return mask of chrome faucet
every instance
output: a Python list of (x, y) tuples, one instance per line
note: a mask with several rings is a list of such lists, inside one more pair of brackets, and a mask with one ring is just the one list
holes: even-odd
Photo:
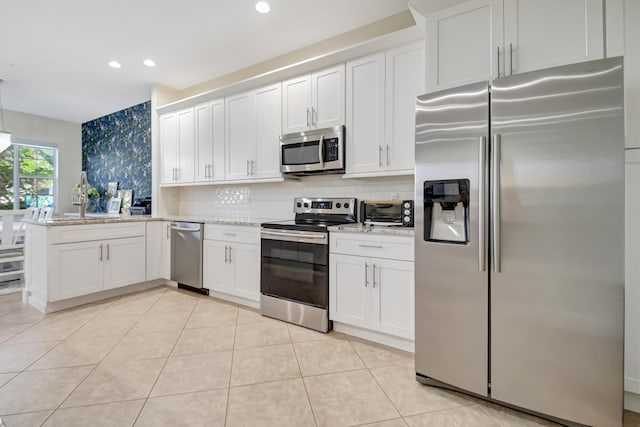
[(88, 189), (88, 180), (86, 171), (82, 171), (80, 175), (80, 199), (78, 202), (74, 201), (73, 205), (79, 206), (79, 215), (81, 219), (84, 219), (86, 215), (86, 202), (88, 199), (87, 193)]

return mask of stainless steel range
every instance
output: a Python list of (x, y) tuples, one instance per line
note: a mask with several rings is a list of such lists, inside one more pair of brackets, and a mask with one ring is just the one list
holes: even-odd
[(332, 327), (328, 317), (329, 285), (329, 245), (328, 230), (329, 226), (356, 222), (356, 198), (295, 198), (294, 203), (295, 220), (291, 221), (263, 223), (261, 233), (261, 314), (323, 332), (329, 331)]

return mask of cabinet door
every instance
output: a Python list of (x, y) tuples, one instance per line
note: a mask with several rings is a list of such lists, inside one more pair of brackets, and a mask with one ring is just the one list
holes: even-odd
[(603, 20), (603, 0), (504, 0), (504, 39), (507, 74), (523, 72), (560, 65), (602, 58), (604, 53)]
[(190, 108), (177, 113), (178, 131), (178, 159), (177, 182), (193, 182), (195, 177), (195, 124), (194, 109)]
[(146, 280), (148, 281), (163, 278), (163, 258), (162, 254), (164, 235), (163, 223), (160, 221), (148, 221), (146, 224)]
[(145, 281), (145, 237), (131, 237), (133, 238), (112, 239), (104, 242), (104, 289), (110, 289), (129, 285)]
[(249, 172), (250, 160), (254, 159), (255, 149), (255, 97), (254, 92), (247, 92), (247, 93), (236, 95), (231, 97), (225, 98), (226, 128), (225, 150), (226, 158), (226, 180), (232, 180), (247, 179), (250, 177)]
[(175, 173), (178, 162), (178, 144), (177, 121), (177, 113), (169, 113), (160, 116), (160, 133), (161, 155), (161, 183), (173, 183), (175, 179)]
[(502, 0), (471, 0), (457, 6), (434, 13), (426, 18), (427, 38), (427, 92), (498, 77), (498, 61), (504, 62), (502, 26)]
[(102, 242), (98, 241), (51, 245), (51, 259), (49, 260), (51, 268), (51, 283), (49, 301), (55, 301), (97, 292), (103, 290), (103, 260), (105, 256)]
[(347, 174), (379, 171), (383, 166), (384, 136), (385, 54), (381, 53), (348, 62), (346, 66), (347, 70), (346, 86), (347, 90), (346, 101), (347, 107), (346, 142), (347, 146), (346, 169)]
[(368, 258), (337, 254), (330, 254), (330, 286), (329, 290), (330, 304), (330, 319), (336, 321), (360, 327), (369, 327), (369, 315), (371, 300), (370, 290), (372, 285), (371, 269), (372, 266)]
[(171, 278), (171, 222), (167, 221), (162, 221), (162, 271), (161, 278), (168, 280), (172, 279)]
[(272, 178), (281, 176), (280, 169), (280, 157), (279, 153), (280, 149), (281, 115), (281, 104), (282, 100), (281, 87), (280, 83), (260, 89), (255, 92), (255, 118), (256, 140), (255, 157), (251, 159), (250, 169), (252, 178)]
[(371, 327), (382, 332), (411, 339), (414, 339), (414, 271), (412, 262), (382, 259), (372, 258), (372, 306)]
[(232, 243), (229, 255), (234, 268), (235, 276), (233, 287), (233, 293), (238, 296), (246, 298), (255, 301), (260, 301), (260, 246), (256, 245)]
[(207, 103), (195, 106), (195, 181), (200, 182), (211, 181), (211, 176), (210, 172), (213, 162), (213, 150), (211, 105)]
[(311, 125), (311, 76), (306, 75), (282, 82), (282, 134), (304, 131), (308, 129)]
[(312, 86), (311, 99), (311, 120), (313, 128), (324, 128), (342, 125), (345, 123), (345, 67), (342, 63), (341, 65), (314, 73), (311, 77)]
[(209, 179), (215, 181), (220, 181), (225, 179), (225, 106), (224, 99), (218, 99), (210, 103), (210, 109), (212, 128), (212, 148), (213, 162), (209, 172)]
[(385, 128), (386, 136), (384, 159), (387, 170), (413, 172), (415, 163), (414, 159), (415, 143), (415, 113), (416, 97), (424, 92), (424, 50), (421, 41), (386, 51), (386, 124)]
[(233, 288), (235, 279), (233, 265), (228, 262), (228, 249), (230, 245), (226, 242), (213, 240), (205, 240), (203, 242), (203, 287), (212, 290), (229, 293)]

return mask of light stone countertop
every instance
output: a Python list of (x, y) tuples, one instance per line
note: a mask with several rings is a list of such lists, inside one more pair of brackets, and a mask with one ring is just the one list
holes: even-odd
[(414, 236), (414, 229), (410, 227), (394, 226), (387, 227), (383, 226), (366, 226), (360, 223), (353, 224), (339, 225), (329, 227), (330, 232), (362, 233), (408, 236)]
[(152, 217), (149, 215), (132, 216), (128, 215), (97, 215), (93, 214), (84, 219), (74, 216), (62, 216), (39, 220), (25, 220), (25, 223), (44, 226), (59, 226), (105, 224), (130, 222), (153, 221), (172, 221), (199, 222), (209, 224), (232, 225), (258, 227), (265, 222), (271, 222), (278, 221), (278, 219), (269, 218), (247, 217), (239, 217), (235, 216), (231, 217), (193, 216), (180, 216)]

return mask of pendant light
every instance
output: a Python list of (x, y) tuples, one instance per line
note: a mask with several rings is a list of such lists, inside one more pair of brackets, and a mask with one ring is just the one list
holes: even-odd
[(6, 150), (10, 146), (12, 142), (11, 133), (7, 132), (5, 129), (4, 117), (4, 113), (2, 101), (2, 84), (4, 80), (0, 79), (0, 123), (1, 127), (0, 132), (0, 153)]

